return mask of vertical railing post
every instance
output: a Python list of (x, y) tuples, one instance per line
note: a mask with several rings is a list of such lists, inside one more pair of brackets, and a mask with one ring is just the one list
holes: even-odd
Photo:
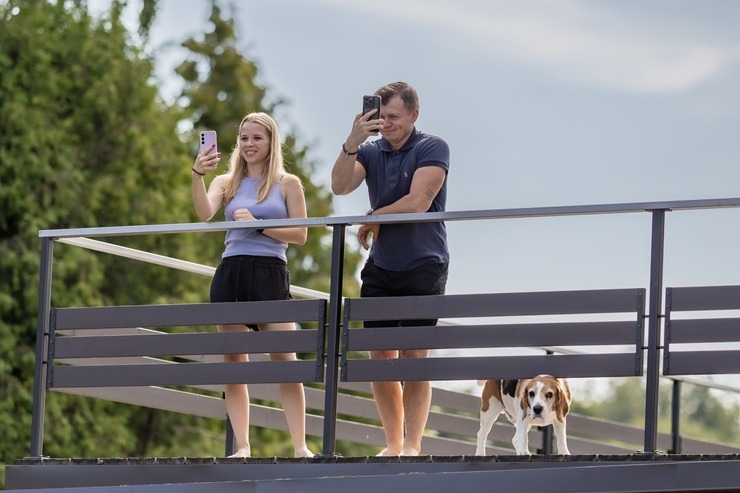
[(678, 379), (673, 381), (672, 396), (672, 406), (671, 410), (672, 420), (671, 428), (672, 440), (672, 447), (671, 454), (681, 454), (681, 449), (680, 420), (681, 398), (681, 383)]
[(658, 362), (660, 327), (662, 304), (664, 254), (665, 209), (651, 211), (652, 217), (651, 261), (650, 270), (649, 313), (648, 331), (645, 420), (644, 453), (656, 453), (657, 439), (659, 380)]
[(237, 451), (237, 445), (234, 432), (230, 420), (227, 415), (225, 422), (226, 431), (225, 434), (225, 457), (228, 457), (233, 454)]
[(48, 343), (48, 332), (50, 320), (52, 275), (53, 247), (53, 240), (49, 238), (42, 238), (41, 251), (39, 281), (38, 309), (34, 382), (30, 457), (41, 458), (43, 451), (43, 443), (45, 404), (47, 377), (46, 359)]
[(328, 457), (335, 455), (337, 403), (339, 364), (340, 332), (339, 327), (341, 318), (343, 283), (343, 273), (346, 225), (342, 224), (333, 225), (332, 258), (327, 338), (326, 375), (323, 444), (322, 455)]
[[(540, 427), (542, 435), (542, 443), (541, 454), (546, 455), (552, 455), (553, 451), (553, 429), (552, 424), (541, 428)], [(546, 355), (552, 355), (555, 353), (551, 350), (546, 350)]]

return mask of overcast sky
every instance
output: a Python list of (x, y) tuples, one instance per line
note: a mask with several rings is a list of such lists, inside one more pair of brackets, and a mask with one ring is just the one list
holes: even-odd
[[(390, 81), (404, 80), (418, 88), (421, 105), (418, 129), (446, 138), (451, 148), (448, 205), (449, 211), (740, 197), (740, 2), (729, 0), (601, 1), (379, 0), (361, 3), (343, 0), (275, 0), (267, 2), (234, 2), (240, 50), (259, 65), (259, 76), (272, 98), (288, 100), (276, 116), (284, 127), (296, 130), (318, 165), (318, 178), (328, 185), (330, 169), (361, 105), (361, 96)], [(451, 254), (449, 293), (627, 287), (647, 286), (651, 222), (647, 213), (631, 215), (449, 223)], [(740, 262), (737, 255), (739, 211), (668, 213), (666, 244), (666, 284), (673, 285), (740, 284)], [(162, 61), (160, 68), (163, 91), (175, 91), (166, 71), (183, 56), (173, 45), (190, 36), (201, 36), (208, 23), (210, 0), (162, 0), (151, 38)], [(369, 206), (364, 186), (349, 196), (335, 199), (336, 215), (362, 215)]]
[[(371, 2), (340, 0), (275, 0), (256, 2), (235, 2), (235, 16), (241, 52), (258, 64), (260, 81), (269, 88), (269, 98), (289, 101), (275, 116), (283, 127), (295, 130), (319, 168), (317, 179), (328, 185), (330, 169), (361, 105), (361, 96), (390, 81), (405, 80), (418, 89), (421, 107), (417, 128), (447, 139), (451, 149), (447, 207), (450, 211), (740, 197), (740, 2), (729, 0), (516, 0), (378, 0)], [(626, 215), (448, 223), (451, 257), (448, 293), (531, 291), (649, 286), (650, 215), (643, 213)], [(740, 209), (711, 212), (675, 212), (667, 214), (665, 286), (740, 284)], [(160, 0), (160, 9), (151, 37), (161, 63), (159, 69), (163, 93), (175, 92), (168, 70), (184, 56), (174, 46), (189, 36), (201, 37), (208, 24), (210, 0)], [(369, 207), (365, 186), (349, 196), (335, 199), (335, 215), (362, 215)]]

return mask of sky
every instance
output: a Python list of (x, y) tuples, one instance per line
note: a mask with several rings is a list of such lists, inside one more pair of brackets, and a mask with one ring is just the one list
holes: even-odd
[[(740, 3), (733, 0), (454, 0), (377, 0), (371, 3), (342, 0), (274, 0), (223, 5), (225, 15), (235, 17), (240, 51), (259, 66), (259, 81), (268, 88), (268, 98), (288, 101), (275, 115), (282, 128), (295, 131), (317, 167), (315, 180), (328, 186), (331, 168), (361, 106), (361, 97), (392, 81), (405, 80), (418, 90), (421, 106), (417, 129), (445, 138), (451, 148), (447, 211), (459, 211), (740, 197)], [(503, 292), (648, 287), (651, 215), (635, 214), (494, 220), (447, 223), (451, 257), (447, 293)], [(666, 220), (665, 286), (740, 284), (740, 208), (715, 211), (668, 212)], [(166, 96), (178, 93), (171, 71), (184, 55), (177, 45), (188, 37), (200, 38), (208, 28), (210, 0), (162, 0), (151, 37), (161, 90)], [(350, 195), (333, 199), (336, 216), (362, 215), (369, 207), (365, 186)]]

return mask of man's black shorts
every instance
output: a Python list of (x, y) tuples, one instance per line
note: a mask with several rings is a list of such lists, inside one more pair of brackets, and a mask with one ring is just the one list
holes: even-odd
[[(210, 302), (268, 301), (292, 299), (290, 292), (290, 279), (286, 263), (281, 259), (274, 257), (240, 255), (223, 258), (212, 279), (210, 294)], [(256, 325), (250, 325), (250, 328), (256, 329)]]
[[(438, 263), (433, 260), (407, 271), (390, 271), (376, 266), (370, 257), (366, 262), (361, 272), (361, 297), (417, 296), (422, 295), (444, 295), (448, 274), (448, 263)], [(367, 322), (364, 326), (373, 327), (417, 326), (436, 325), (437, 319), (427, 319), (423, 320), (377, 321)]]

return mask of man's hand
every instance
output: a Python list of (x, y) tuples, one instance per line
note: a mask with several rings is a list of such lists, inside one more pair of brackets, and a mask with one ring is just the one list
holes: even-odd
[(361, 225), (357, 235), (358, 240), (365, 250), (367, 250), (370, 248), (370, 244), (368, 242), (369, 236), (372, 236), (372, 241), (378, 241), (379, 237), (380, 224), (364, 224)]

